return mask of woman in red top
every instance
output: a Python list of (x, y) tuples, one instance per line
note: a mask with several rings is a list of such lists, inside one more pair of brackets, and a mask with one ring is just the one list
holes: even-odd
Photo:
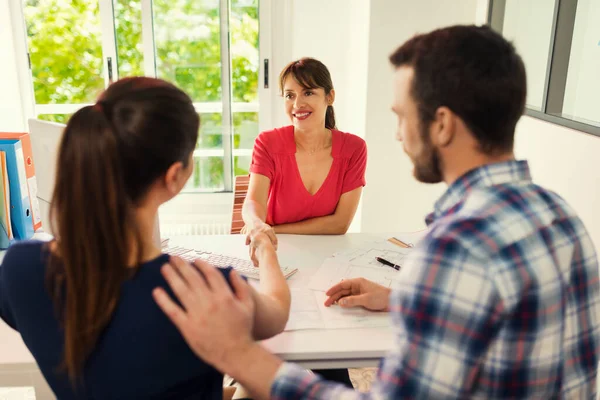
[[(333, 105), (335, 94), (328, 69), (319, 60), (304, 58), (287, 65), (280, 75), (279, 83), (281, 92), (285, 100), (285, 110), (293, 125), (260, 133), (255, 142), (250, 170), (250, 182), (242, 213), (245, 224), (245, 232), (252, 236), (257, 233), (266, 233), (276, 246), (276, 233), (305, 234), (345, 234), (355, 214), (365, 181), (367, 152), (364, 140), (352, 134), (342, 132), (336, 129)], [(346, 369), (316, 371), (329, 380), (340, 382), (353, 387)]]
[(267, 233), (276, 245), (276, 233), (307, 234), (345, 234), (355, 214), (365, 181), (367, 152), (364, 140), (352, 134), (342, 132), (336, 129), (333, 105), (335, 95), (329, 71), (320, 61), (309, 58), (304, 58), (289, 64), (280, 75), (280, 89), (285, 101), (285, 110), (293, 125), (263, 132), (256, 138), (250, 170), (250, 184), (243, 208), (243, 217), (246, 227), (246, 232), (259, 231)]

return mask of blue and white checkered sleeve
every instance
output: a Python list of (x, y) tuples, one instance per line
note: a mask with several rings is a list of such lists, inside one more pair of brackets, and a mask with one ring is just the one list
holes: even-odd
[(284, 363), (279, 369), (274, 382), (271, 388), (271, 398), (276, 400), (291, 399), (332, 399), (349, 400), (360, 399), (360, 393), (348, 388), (341, 384), (336, 384), (322, 380), (318, 375), (315, 375), (296, 365), (288, 363)]

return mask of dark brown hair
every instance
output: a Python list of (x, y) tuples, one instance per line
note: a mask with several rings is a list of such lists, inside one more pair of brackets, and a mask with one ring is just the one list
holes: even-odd
[[(330, 73), (326, 66), (321, 62), (313, 58), (302, 58), (288, 64), (282, 71), (279, 78), (279, 85), (281, 94), (283, 94), (284, 84), (287, 77), (291, 75), (298, 83), (306, 89), (313, 89), (322, 88), (327, 96), (333, 89), (333, 85)], [(335, 114), (333, 106), (329, 105), (326, 110), (325, 127), (328, 129), (336, 129)]]
[(135, 220), (135, 207), (146, 194), (151, 184), (164, 174), (173, 163), (181, 162), (186, 166), (197, 142), (199, 118), (189, 97), (182, 91), (171, 84), (157, 79), (136, 77), (123, 79), (113, 84), (105, 91), (96, 105), (83, 107), (71, 117), (64, 131), (58, 153), (56, 181), (52, 198), (50, 214), (56, 241), (50, 256), (47, 282), (60, 320), (64, 328), (64, 359), (62, 365), (74, 385), (103, 330), (109, 322), (117, 304), (122, 283), (132, 271), (128, 266), (132, 250), (136, 251), (136, 260), (141, 261), (142, 239)]
[(487, 26), (452, 26), (416, 36), (406, 42), (390, 56), (390, 61), (395, 67), (410, 66), (414, 71), (411, 94), (417, 104), (421, 125), (425, 126), (433, 121), (436, 110), (442, 106), (448, 107), (463, 120), (478, 142), (481, 151), (486, 154), (502, 153), (513, 149), (515, 126), (524, 110), (526, 94), (526, 74), (522, 59), (516, 52), (514, 46)]

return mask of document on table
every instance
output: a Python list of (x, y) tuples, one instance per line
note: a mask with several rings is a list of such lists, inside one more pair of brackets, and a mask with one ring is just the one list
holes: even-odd
[(327, 296), (323, 292), (313, 291), (309, 289), (293, 288), (291, 290), (292, 299), (290, 317), (286, 326), (285, 331), (308, 329), (342, 329), (384, 327), (391, 325), (391, 320), (387, 312), (374, 312), (361, 308), (344, 309), (337, 305), (325, 308), (324, 303)]
[(325, 291), (342, 280), (362, 277), (384, 286), (391, 287), (398, 276), (399, 272), (388, 266), (382, 264), (377, 261), (375, 257), (380, 257), (397, 265), (402, 266), (406, 256), (410, 253), (411, 249), (405, 248), (401, 248), (386, 241), (387, 242), (376, 242), (372, 243), (367, 246), (336, 253), (333, 257), (326, 259), (318, 270), (311, 278), (308, 284), (308, 288), (314, 290)]
[(327, 308), (323, 305), (327, 297), (324, 292), (312, 291), (319, 305), (324, 324), (327, 329), (341, 329), (383, 327), (391, 326), (392, 322), (388, 312), (377, 312), (367, 310), (361, 307), (349, 308), (343, 308), (337, 305), (333, 305)]
[(313, 291), (306, 289), (291, 288), (291, 301), (290, 316), (286, 326), (285, 330), (318, 329), (323, 327), (321, 314)]

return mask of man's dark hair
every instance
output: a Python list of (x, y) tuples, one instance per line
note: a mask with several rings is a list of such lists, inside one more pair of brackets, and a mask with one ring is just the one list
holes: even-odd
[(526, 92), (526, 74), (522, 59), (516, 52), (514, 46), (487, 26), (452, 26), (416, 36), (405, 43), (390, 56), (390, 61), (396, 68), (404, 66), (412, 67), (414, 71), (411, 94), (417, 105), (422, 126), (433, 121), (437, 109), (445, 105), (462, 119), (480, 144), (480, 150), (486, 154), (497, 154), (513, 150), (515, 125), (524, 111)]

